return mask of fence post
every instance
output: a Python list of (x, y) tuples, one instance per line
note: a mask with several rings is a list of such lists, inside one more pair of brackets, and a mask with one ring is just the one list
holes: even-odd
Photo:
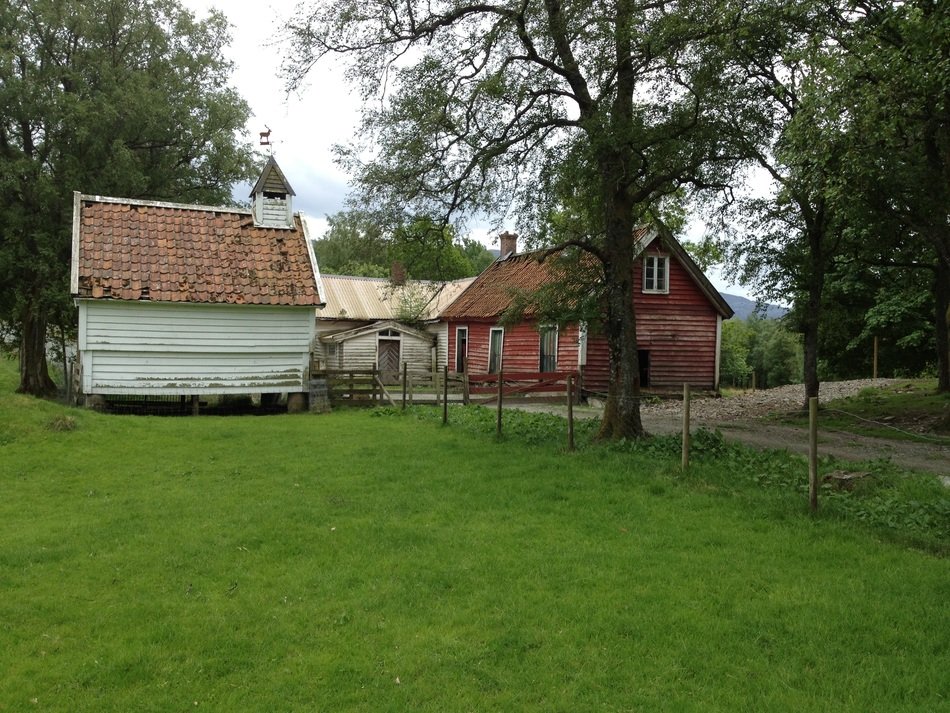
[(751, 388), (752, 392), (756, 392), (756, 374), (754, 370), (751, 373)]
[(567, 406), (568, 428), (568, 451), (575, 451), (574, 430), (573, 401), (573, 375), (568, 373), (567, 380)]
[(470, 386), (467, 368), (462, 373), (462, 400), (464, 405), (468, 405), (470, 401)]
[(446, 425), (448, 420), (448, 365), (446, 364), (443, 368), (443, 420), (443, 425)]
[[(371, 374), (372, 382), (371, 384), (372, 388), (371, 396), (373, 405), (375, 406), (377, 402), (378, 380), (378, 371), (377, 364), (374, 364), (372, 370), (372, 376)], [(381, 394), (380, 399), (381, 401)]]
[(497, 405), (496, 428), (496, 436), (501, 438), (502, 432), (502, 415), (503, 393), (503, 373), (500, 366), (498, 374)]
[(689, 463), (690, 437), (690, 387), (688, 383), (684, 383), (683, 388), (682, 436), (682, 468), (684, 471), (688, 469)]
[(818, 397), (809, 397), (809, 502), (810, 512), (814, 514), (818, 509), (818, 456), (817, 452), (818, 432)]
[(406, 407), (407, 389), (407, 362), (403, 362), (402, 379), (402, 398), (401, 407), (404, 411)]
[(876, 380), (878, 377), (878, 363), (879, 345), (878, 336), (875, 335), (873, 339), (873, 363), (872, 378)]

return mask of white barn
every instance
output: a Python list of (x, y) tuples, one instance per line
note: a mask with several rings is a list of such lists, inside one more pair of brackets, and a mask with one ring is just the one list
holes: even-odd
[(314, 337), (314, 308), (323, 304), (319, 272), (304, 220), (292, 210), (293, 191), (272, 157), (252, 191), (252, 210), (135, 200), (75, 194), (71, 275), (71, 290), (79, 309), (80, 386), (84, 395), (188, 395), (302, 393), (308, 390), (310, 348)]

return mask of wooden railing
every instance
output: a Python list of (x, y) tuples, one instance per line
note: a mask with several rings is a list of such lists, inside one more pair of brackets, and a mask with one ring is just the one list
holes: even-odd
[(576, 390), (577, 376), (575, 372), (505, 372), (500, 375), (494, 374), (468, 375), (469, 387), (473, 403), (489, 403), (497, 401), (499, 389), (499, 375), (501, 379), (501, 391), (503, 398), (515, 396), (523, 400), (545, 400), (561, 399), (566, 396), (568, 385), (568, 378), (572, 377), (573, 400), (576, 401), (577, 395)]
[[(356, 406), (391, 405), (400, 406), (417, 404), (468, 403), (484, 404), (497, 402), (499, 391), (499, 374), (481, 374), (477, 375), (444, 371), (412, 371), (405, 365), (395, 380), (388, 378), (384, 384), (378, 369), (323, 369), (311, 371), (311, 377), (325, 379), (328, 399), (333, 406), (347, 405)], [(573, 401), (577, 399), (577, 375), (573, 372), (514, 372), (502, 374), (501, 391), (502, 399), (515, 398), (521, 401), (540, 401), (563, 400), (567, 392), (569, 376), (573, 378)]]

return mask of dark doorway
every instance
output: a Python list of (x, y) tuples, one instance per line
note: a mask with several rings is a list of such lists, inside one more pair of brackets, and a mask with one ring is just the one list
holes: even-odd
[(639, 375), (641, 387), (650, 387), (650, 355), (649, 350), (638, 350)]

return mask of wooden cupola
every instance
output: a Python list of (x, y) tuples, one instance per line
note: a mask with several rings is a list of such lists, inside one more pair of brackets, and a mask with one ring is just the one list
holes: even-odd
[(283, 228), (294, 228), (292, 200), (295, 193), (272, 155), (268, 160), (251, 192), (254, 222), (256, 226)]

